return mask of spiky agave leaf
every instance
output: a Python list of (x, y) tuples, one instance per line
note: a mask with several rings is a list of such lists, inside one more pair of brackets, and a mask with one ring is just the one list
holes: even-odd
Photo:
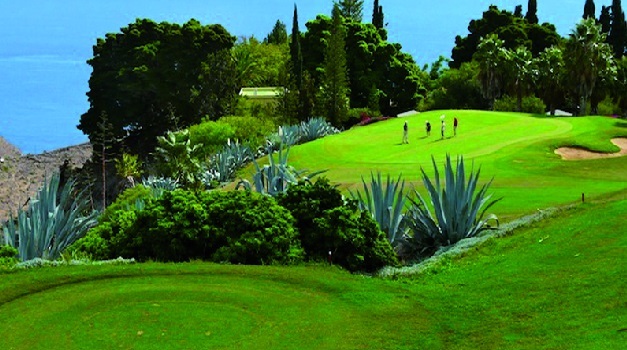
[[(84, 215), (88, 210), (88, 202), (85, 197), (85, 191), (74, 194), (74, 181), (67, 182), (58, 196), (60, 176), (55, 172), (49, 182), (47, 179), (31, 201), (27, 210), (19, 212), (17, 218), (18, 224), (17, 228), (13, 223), (13, 217), (3, 230), (6, 236), (11, 238), (10, 243), (18, 249), (21, 261), (26, 261), (34, 258), (53, 259), (59, 258), (62, 251), (84, 235), (90, 227), (96, 223), (97, 212), (93, 211), (85, 217)], [(18, 242), (13, 238), (18, 237)]]
[[(493, 180), (485, 184), (477, 191), (477, 185), (479, 180), (480, 168), (474, 173), (474, 165), (467, 176), (463, 157), (457, 157), (455, 169), (448, 154), (444, 167), (444, 188), (440, 180), (440, 174), (434, 156), (432, 158), (435, 174), (434, 181), (430, 180), (425, 171), (421, 168), (423, 183), (427, 191), (433, 210), (433, 216), (427, 208), (427, 203), (419, 193), (415, 191), (418, 201), (412, 200), (412, 205), (406, 217), (405, 225), (413, 234), (405, 236), (402, 243), (414, 247), (429, 245), (444, 246), (453, 244), (462, 239), (475, 236), (487, 228), (486, 223), (490, 220), (496, 220), (498, 227), (498, 218), (492, 214), (484, 218), (486, 211), (501, 199), (491, 200), (492, 196), (486, 194)], [(419, 253), (422, 249), (416, 249)]]
[(362, 176), (363, 194), (358, 189), (356, 192), (350, 191), (351, 196), (357, 203), (360, 210), (367, 210), (379, 225), (380, 229), (387, 234), (388, 240), (392, 243), (402, 235), (402, 228), (401, 224), (403, 217), (402, 212), (406, 202), (407, 197), (404, 190), (405, 184), (401, 174), (395, 182), (388, 173), (385, 184), (384, 184), (379, 171), (376, 176), (372, 172), (369, 186)]

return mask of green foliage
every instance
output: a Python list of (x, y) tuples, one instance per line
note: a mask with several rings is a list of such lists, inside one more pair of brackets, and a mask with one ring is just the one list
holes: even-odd
[(346, 120), (349, 106), (349, 95), (350, 91), (347, 73), (347, 56), (345, 47), (346, 33), (341, 12), (338, 4), (334, 4), (332, 14), (332, 24), (330, 30), (330, 35), (325, 52), (324, 68), (322, 80), (321, 96), (322, 106), (327, 114), (327, 118), (331, 124), (337, 127), (341, 126)]
[[(546, 107), (544, 103), (541, 99), (534, 96), (528, 96), (522, 98), (521, 103), (521, 108), (520, 112), (528, 113), (541, 114), (545, 113)], [(501, 98), (495, 101), (493, 107), (495, 111), (519, 111), (518, 102), (518, 98), (506, 95)]]
[(362, 177), (363, 188), (364, 190), (363, 194), (358, 190), (355, 192), (350, 192), (352, 198), (358, 202), (358, 206), (360, 210), (368, 211), (372, 217), (378, 223), (381, 230), (387, 234), (387, 238), (391, 244), (403, 234), (401, 225), (403, 218), (402, 212), (405, 206), (407, 196), (405, 192), (405, 184), (400, 175), (395, 182), (388, 173), (385, 184), (383, 183), (380, 172), (377, 172), (377, 176), (371, 173), (370, 187)]
[(205, 121), (203, 122), (189, 127), (189, 138), (191, 147), (199, 146), (199, 149), (197, 155), (198, 158), (203, 159), (212, 155), (218, 151), (226, 144), (228, 140), (235, 137), (235, 128), (230, 124), (220, 121)]
[(288, 38), (287, 31), (285, 23), (284, 23), (279, 20), (278, 19), (272, 30), (266, 37), (264, 40), (264, 43), (273, 44), (284, 44), (288, 42)]
[(156, 177), (151, 175), (147, 178), (142, 180), (142, 185), (150, 190), (153, 198), (157, 198), (161, 196), (165, 191), (170, 191), (180, 187), (178, 181), (168, 177)]
[(212, 188), (214, 182), (223, 183), (233, 180), (236, 171), (254, 159), (254, 155), (251, 149), (246, 145), (240, 145), (239, 142), (231, 142), (229, 141), (220, 152), (212, 156), (208, 167), (203, 172), (203, 182), (207, 188)]
[(434, 158), (432, 160), (435, 172), (434, 181), (430, 180), (425, 171), (421, 168), (423, 183), (429, 194), (430, 203), (433, 208), (433, 215), (428, 207), (427, 203), (419, 192), (415, 191), (416, 199), (411, 201), (412, 205), (405, 218), (403, 225), (409, 229), (410, 233), (399, 240), (399, 250), (403, 256), (431, 254), (439, 247), (452, 245), (465, 238), (474, 237), (487, 228), (486, 223), (491, 219), (498, 220), (493, 214), (484, 219), (485, 212), (499, 200), (490, 201), (491, 195), (487, 195), (487, 191), (492, 181), (485, 184), (476, 192), (480, 169), (476, 173), (471, 169), (466, 183), (466, 174), (463, 157), (457, 157), (456, 168), (453, 168), (450, 158), (447, 154), (444, 170), (444, 182), (440, 183), (440, 174)]
[(500, 39), (496, 34), (490, 34), (479, 43), (476, 53), (473, 58), (479, 63), (479, 71), (478, 78), (480, 82), (483, 97), (489, 100), (493, 105), (494, 100), (498, 98), (502, 95), (505, 85), (507, 61), (508, 57), (508, 51), (504, 46), (504, 41)]
[(398, 266), (398, 261), (392, 247), (383, 232), (379, 229), (377, 224), (368, 213), (357, 209), (355, 205), (348, 204), (325, 211), (324, 216), (313, 220), (319, 242), (317, 247), (330, 251), (333, 263), (338, 264), (350, 271), (361, 271), (372, 272), (386, 266)]
[(115, 159), (115, 166), (117, 175), (128, 181), (128, 185), (131, 187), (135, 186), (135, 178), (139, 178), (141, 176), (141, 172), (142, 164), (137, 155), (123, 153), (121, 158)]
[(330, 181), (325, 177), (317, 178), (314, 183), (302, 180), (288, 188), (285, 192), (280, 194), (276, 197), (279, 204), (289, 210), (292, 214), (296, 221), (296, 227), (300, 234), (300, 239), (307, 255), (309, 259), (326, 259), (328, 248), (320, 239), (320, 233), (314, 225), (314, 220), (324, 216), (325, 211), (344, 205), (344, 201), (340, 190), (335, 186), (331, 185)]
[(330, 250), (333, 263), (352, 271), (365, 271), (370, 272), (385, 266), (397, 264), (396, 256), (390, 244), (375, 222), (368, 213), (359, 211), (354, 202), (345, 203), (340, 191), (336, 186), (331, 185), (327, 178), (319, 178), (313, 183), (306, 181), (302, 181), (289, 187), (287, 191), (277, 196), (278, 203), (289, 210), (296, 220), (296, 226), (300, 234), (300, 240), (305, 251), (306, 257), (311, 261), (326, 261)]
[(218, 262), (228, 261), (232, 263), (255, 264), (290, 263), (302, 260), (302, 253), (293, 224), (293, 219), (287, 210), (281, 207), (270, 197), (254, 193), (239, 191), (218, 191), (194, 193), (182, 190), (177, 190), (167, 193), (161, 198), (149, 204), (146, 209), (138, 213), (137, 220), (128, 234), (136, 245), (136, 257), (141, 260), (153, 259), (161, 261), (186, 261), (196, 259), (212, 260)]
[(564, 96), (567, 90), (564, 86), (564, 80), (566, 75), (564, 57), (561, 49), (557, 47), (551, 47), (544, 50), (535, 60), (538, 70), (538, 83), (537, 94), (544, 102), (548, 107), (553, 116), (558, 104), (564, 100)]
[(84, 237), (78, 240), (72, 245), (67, 250), (73, 253), (88, 257), (90, 260), (97, 261), (108, 259), (112, 256), (110, 245), (108, 240), (102, 237), (104, 236), (110, 239), (116, 229), (116, 236), (119, 236), (120, 228), (118, 221), (117, 223), (118, 215), (114, 213), (110, 218), (107, 224), (100, 224), (88, 231)]
[(0, 245), (0, 258), (17, 258), (19, 255), (19, 251), (15, 248), (9, 245)]
[(272, 119), (265, 117), (243, 116), (228, 116), (220, 119), (220, 121), (231, 125), (235, 131), (233, 138), (240, 141), (242, 143), (247, 143), (251, 148), (256, 149), (256, 148), (264, 145), (267, 136), (277, 129), (277, 126)]
[(242, 180), (238, 183), (237, 188), (243, 187), (247, 192), (251, 191), (254, 185), (256, 192), (274, 197), (281, 193), (285, 192), (291, 184), (298, 183), (299, 180), (312, 178), (324, 171), (314, 172), (306, 176), (307, 170), (297, 170), (288, 164), (288, 157), (290, 148), (281, 142), (277, 155), (277, 160), (275, 161), (271, 147), (267, 148), (269, 165), (260, 166), (254, 158), (253, 162), (255, 169), (255, 173), (253, 173), (253, 185), (247, 180)]
[(362, 22), (363, 16), (363, 6), (364, 0), (338, 0), (338, 6), (341, 14), (345, 20), (351, 20), (357, 22)]
[(624, 56), (627, 43), (627, 25), (625, 21), (625, 15), (622, 9), (621, 0), (612, 0), (611, 11), (611, 23), (609, 33), (607, 37), (607, 42), (611, 47), (615, 57), (620, 59)]
[(459, 69), (448, 69), (442, 72), (428, 96), (427, 100), (421, 109), (425, 110), (434, 109), (489, 109), (489, 102), (483, 97), (480, 84), (476, 78), (479, 73), (479, 66), (475, 60), (471, 62), (463, 63)]
[(5, 241), (19, 250), (19, 256), (22, 261), (38, 258), (49, 259), (53, 260), (59, 258), (62, 252), (69, 246), (84, 235), (90, 227), (94, 225), (96, 221), (97, 212), (93, 211), (89, 213), (89, 203), (84, 192), (76, 192), (73, 180), (68, 181), (61, 189), (59, 185), (60, 178), (58, 173), (54, 173), (50, 179), (46, 180), (35, 196), (30, 202), (27, 210), (19, 212), (17, 218), (17, 228), (12, 216), (3, 229)]
[(78, 128), (88, 136), (93, 144), (97, 144), (98, 120), (104, 111), (109, 117), (114, 151), (124, 145), (131, 154), (138, 154), (142, 160), (156, 147), (156, 137), (165, 134), (167, 130), (174, 130), (198, 123), (206, 116), (216, 119), (228, 113), (237, 91), (234, 61), (229, 53), (236, 39), (222, 25), (202, 25), (193, 19), (181, 25), (164, 22), (158, 23), (148, 19), (138, 19), (116, 33), (111, 33), (97, 40), (94, 46), (94, 57), (87, 62), (93, 69), (89, 82), (89, 110), (81, 116)]
[(172, 178), (183, 186), (194, 188), (198, 187), (200, 180), (199, 176), (201, 168), (200, 158), (201, 150), (201, 144), (192, 145), (189, 130), (185, 129), (177, 132), (168, 131), (167, 135), (157, 137), (159, 146), (156, 149), (157, 167), (163, 176)]
[(504, 40), (504, 47), (511, 50), (521, 46), (527, 47), (535, 57), (545, 49), (559, 43), (561, 38), (553, 25), (547, 23), (539, 24), (535, 15), (535, 10), (529, 7), (527, 15), (532, 17), (528, 19), (519, 18), (509, 11), (503, 10), (499, 10), (497, 6), (491, 5), (488, 10), (484, 12), (481, 19), (471, 20), (468, 26), (469, 34), (464, 37), (458, 35), (455, 39), (455, 46), (451, 54), (452, 59), (448, 65), (452, 68), (459, 68), (464, 62), (470, 62), (478, 49), (478, 46), (482, 39), (487, 37), (492, 34), (496, 35), (502, 40)]
[(616, 76), (616, 68), (614, 64), (613, 56), (611, 47), (605, 42), (606, 36), (601, 30), (601, 26), (596, 24), (595, 19), (585, 19), (580, 22), (569, 36), (564, 49), (565, 64), (568, 79), (578, 100), (579, 108), (578, 114), (582, 115), (586, 112), (588, 103), (598, 81), (605, 78), (612, 79)]
[[(154, 177), (149, 177), (149, 180), (144, 180), (145, 185), (139, 185), (125, 190), (117, 197), (115, 201), (106, 208), (98, 218), (98, 222), (101, 223), (109, 219), (111, 215), (118, 211), (131, 210), (135, 208), (138, 201), (147, 201), (155, 196), (150, 184), (154, 184), (157, 182)], [(173, 188), (168, 188), (168, 190), (175, 189)]]

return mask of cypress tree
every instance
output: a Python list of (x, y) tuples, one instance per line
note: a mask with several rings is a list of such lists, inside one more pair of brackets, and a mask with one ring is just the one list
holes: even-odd
[(514, 14), (513, 15), (518, 18), (522, 18), (523, 17), (522, 12), (522, 5), (517, 5), (515, 8)]
[(340, 9), (338, 5), (334, 4), (332, 15), (332, 22), (331, 33), (325, 53), (323, 85), (323, 104), (328, 114), (329, 121), (335, 126), (340, 126), (347, 115), (349, 102), (348, 97), (349, 93), (345, 42), (346, 32), (344, 26)]
[(613, 50), (614, 54), (616, 58), (620, 58), (624, 55), (627, 38), (627, 27), (625, 21), (625, 17), (620, 0), (613, 0), (611, 7), (611, 22), (609, 34), (607, 38), (607, 42), (609, 43)]
[(372, 20), (372, 24), (376, 26), (375, 27), (377, 26), (378, 16), (379, 6), (379, 2), (378, 0), (374, 0), (373, 11)]
[(526, 15), (525, 14), (525, 19), (531, 24), (537, 24), (539, 21), (537, 15), (537, 4), (536, 0), (529, 0), (528, 3), (528, 7)]
[(301, 36), (299, 28), (298, 19), (297, 7), (295, 3), (294, 10), (292, 32), (290, 46), (290, 55), (292, 66), (292, 74), (297, 87), (299, 91), (302, 89), (302, 81), (303, 61), (301, 48), (300, 43), (300, 36)]
[(583, 16), (584, 19), (591, 18), (596, 18), (596, 16), (595, 5), (594, 0), (586, 0), (584, 7), (584, 11)]
[(611, 23), (610, 6), (602, 6), (602, 7), (598, 23), (602, 26), (602, 32), (606, 34), (608, 34), (610, 30)]
[(353, 20), (356, 22), (361, 23), (363, 18), (363, 0), (340, 0), (338, 3), (341, 12), (344, 18)]

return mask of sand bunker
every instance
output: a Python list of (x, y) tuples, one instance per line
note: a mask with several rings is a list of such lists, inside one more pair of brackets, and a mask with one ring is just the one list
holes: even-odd
[(581, 148), (565, 147), (561, 147), (555, 150), (554, 152), (562, 157), (562, 159), (569, 160), (597, 159), (604, 158), (610, 158), (623, 156), (627, 155), (627, 138), (615, 138), (610, 141), (621, 149), (621, 152), (611, 153), (605, 153), (595, 152), (587, 150)]

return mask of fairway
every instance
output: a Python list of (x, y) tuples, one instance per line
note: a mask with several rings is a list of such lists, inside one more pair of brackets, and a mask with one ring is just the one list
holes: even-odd
[[(422, 166), (431, 177), (433, 175), (432, 155), (441, 166), (447, 153), (453, 156), (461, 155), (481, 168), (482, 180), (487, 181), (494, 176), (492, 188), (495, 196), (504, 198), (492, 211), (504, 218), (518, 217), (542, 208), (562, 205), (580, 200), (582, 192), (590, 199), (627, 188), (627, 157), (574, 161), (565, 161), (553, 151), (560, 146), (574, 146), (600, 152), (619, 152), (619, 148), (610, 142), (612, 138), (627, 137), (627, 121), (605, 117), (552, 117), (515, 113), (464, 110), (428, 112), (354, 128), (342, 133), (294, 147), (290, 150), (290, 163), (297, 169), (319, 170), (326, 169), (325, 176), (346, 190), (362, 188), (361, 177), (369, 178), (371, 171), (380, 171), (395, 178), (401, 174), (406, 181), (421, 190), (420, 170)], [(409, 122), (409, 145), (401, 145), (403, 122)], [(446, 116), (446, 137), (441, 139), (439, 125), (442, 114)], [(457, 136), (453, 137), (452, 124), (454, 115), (460, 120)], [(424, 128), (426, 119), (433, 125), (431, 136), (427, 138)], [(251, 173), (249, 168), (242, 176)]]
[(209, 349), (617, 349), (626, 342), (627, 238), (623, 225), (627, 193), (623, 191), (604, 202), (576, 206), (528, 228), (517, 230), (513, 235), (489, 241), (479, 250), (470, 251), (461, 259), (446, 261), (419, 276), (394, 280), (354, 275), (331, 266), (300, 266), (292, 267), (215, 265), (202, 263), (172, 264), (151, 263), (125, 266), (81, 266), (37, 269), (0, 275), (0, 336), (2, 349)]

